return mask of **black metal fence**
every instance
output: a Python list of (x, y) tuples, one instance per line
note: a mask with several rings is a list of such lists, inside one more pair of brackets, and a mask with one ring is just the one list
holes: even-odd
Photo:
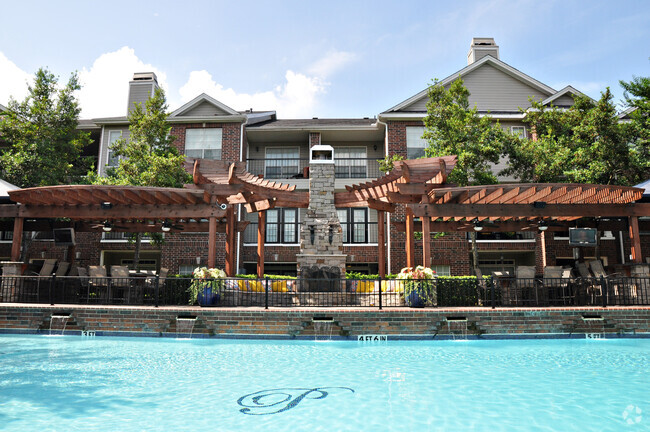
[(0, 281), (0, 302), (9, 303), (124, 305), (175, 306), (190, 305), (193, 290), (199, 304), (203, 306), (232, 307), (362, 307), (386, 308), (408, 306), (415, 307), (543, 307), (588, 306), (602, 307), (618, 305), (650, 305), (650, 277), (630, 277), (578, 279), (518, 278), (486, 278), (480, 281), (473, 277), (438, 278), (431, 281), (324, 279), (258, 279), (228, 278), (223, 280), (195, 282), (191, 277), (161, 279), (153, 276), (120, 278), (13, 276), (3, 276)]

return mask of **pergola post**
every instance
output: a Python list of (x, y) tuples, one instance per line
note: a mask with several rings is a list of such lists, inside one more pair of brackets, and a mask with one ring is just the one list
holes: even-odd
[(386, 274), (386, 252), (385, 223), (386, 219), (384, 211), (377, 211), (378, 219), (378, 273), (381, 278), (385, 278)]
[(406, 249), (407, 267), (415, 267), (414, 233), (414, 216), (412, 211), (407, 207), (406, 214)]
[(540, 241), (541, 254), (541, 258), (542, 268), (546, 267), (547, 266), (546, 247), (545, 231), (539, 231)]
[(428, 217), (421, 217), (422, 223), (423, 247), (423, 267), (431, 267), (431, 245), (430, 232), (431, 234), (430, 225), (431, 219)]
[(257, 246), (257, 277), (261, 279), (264, 277), (264, 254), (265, 232), (265, 211), (258, 211), (258, 223)]
[(14, 220), (14, 225), (12, 245), (11, 254), (11, 260), (15, 262), (19, 261), (21, 253), (21, 248), (22, 238), (23, 232), (24, 218), (20, 217), (16, 217)]
[(638, 221), (638, 217), (633, 216), (628, 218), (629, 224), (629, 232), (631, 243), (631, 255), (633, 263), (642, 263), (642, 256), (639, 229)]
[(214, 268), (216, 265), (216, 240), (217, 222), (216, 217), (210, 217), (209, 220), (208, 250), (208, 268)]
[(235, 262), (235, 227), (234, 208), (230, 205), (226, 211), (226, 256), (225, 271), (228, 277), (229, 275), (231, 277), (236, 275)]

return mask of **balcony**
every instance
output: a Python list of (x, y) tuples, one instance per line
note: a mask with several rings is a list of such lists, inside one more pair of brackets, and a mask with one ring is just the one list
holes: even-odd
[[(378, 240), (378, 227), (376, 222), (360, 222), (352, 224), (342, 224), (344, 238), (343, 245), (348, 246), (372, 244), (377, 244)], [(257, 243), (257, 222), (250, 222), (247, 226), (244, 232), (244, 244), (249, 245)], [(292, 233), (289, 237), (285, 237), (296, 241), (287, 241), (265, 242), (266, 246), (283, 245), (298, 245), (300, 240), (300, 229), (301, 223), (298, 223), (296, 234)], [(279, 234), (278, 239), (284, 236)]]
[[(288, 158), (286, 159), (247, 159), (247, 171), (252, 174), (261, 176), (266, 179), (283, 180), (308, 178), (308, 174), (309, 158)], [(336, 179), (372, 179), (380, 177), (382, 174), (379, 168), (379, 163), (377, 159), (367, 158), (335, 158), (335, 175)]]

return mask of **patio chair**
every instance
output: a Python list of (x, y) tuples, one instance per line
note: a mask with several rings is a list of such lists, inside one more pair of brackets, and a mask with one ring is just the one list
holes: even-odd
[(39, 272), (31, 272), (31, 275), (36, 277), (25, 282), (27, 282), (24, 286), (24, 301), (35, 300), (40, 303), (42, 296), (44, 300), (46, 296), (46, 290), (49, 289), (49, 283), (50, 281), (48, 277), (51, 277), (54, 272), (54, 268), (57, 261), (56, 259), (45, 259)]
[(548, 297), (545, 293), (545, 290), (541, 290), (538, 281), (535, 277), (535, 266), (517, 266), (515, 270), (515, 285), (516, 289), (514, 290), (515, 300), (515, 304), (524, 304), (533, 303), (534, 305), (545, 304), (547, 301)]
[(90, 298), (90, 286), (88, 273), (86, 268), (80, 267), (75, 267), (70, 273), (76, 273), (78, 277), (79, 296), (82, 301), (89, 302)]
[(66, 282), (65, 278), (63, 279), (58, 279), (66, 275), (70, 267), (70, 263), (66, 262), (60, 262), (57, 266), (54, 275), (56, 278), (56, 287), (54, 294), (55, 298), (54, 302), (58, 303), (65, 301)]
[(629, 294), (625, 288), (624, 284), (620, 284), (618, 279), (622, 276), (620, 273), (607, 274), (601, 260), (592, 260), (588, 262), (588, 264), (596, 280), (596, 284), (602, 285), (605, 280), (605, 286), (600, 288), (607, 288), (608, 300), (608, 304), (613, 304), (626, 303), (628, 300)]
[(110, 291), (113, 296), (115, 296), (109, 300), (118, 300), (122, 302), (128, 302), (131, 293), (132, 283), (128, 267), (124, 266), (111, 266), (110, 273), (111, 271), (111, 277), (109, 280), (111, 287)]
[(571, 303), (572, 299), (571, 291), (569, 286), (571, 279), (571, 269), (565, 269), (559, 266), (545, 266), (543, 274), (543, 287), (549, 298), (552, 303), (567, 305)]
[(104, 298), (108, 301), (108, 296), (109, 280), (108, 280), (105, 266), (88, 266), (88, 273), (89, 277), (88, 281), (90, 289), (89, 300), (100, 301), (100, 299)]
[[(153, 302), (156, 294), (155, 291), (156, 277), (155, 276), (151, 277), (147, 277), (145, 281), (144, 297), (142, 301), (152, 303)], [(158, 287), (159, 293), (163, 292), (163, 288), (164, 288), (169, 271), (167, 268), (161, 268), (158, 277)]]

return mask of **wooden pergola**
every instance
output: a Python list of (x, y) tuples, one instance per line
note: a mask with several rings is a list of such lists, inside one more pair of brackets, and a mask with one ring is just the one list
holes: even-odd
[[(406, 205), (405, 221), (400, 228), (406, 232), (407, 266), (415, 266), (415, 230), (423, 232), (423, 263), (428, 266), (431, 260), (430, 232), (455, 230), (470, 231), (476, 222), (489, 222), (491, 226), (485, 231), (522, 231), (533, 229), (541, 221), (565, 224), (584, 217), (628, 217), (633, 261), (641, 261), (638, 216), (650, 216), (650, 204), (633, 203), (643, 195), (643, 189), (616, 186), (575, 184), (512, 184), (464, 187), (452, 187), (445, 182), (456, 163), (456, 156), (397, 161), (392, 172), (370, 182), (349, 186), (333, 195), (336, 208), (369, 207), (378, 212), (378, 251), (379, 275), (386, 276), (386, 212), (396, 212), (398, 205)], [(226, 233), (226, 274), (235, 275), (235, 233), (243, 231), (249, 222), (236, 222), (234, 205), (241, 203), (249, 213), (258, 213), (257, 274), (261, 277), (264, 273), (265, 211), (277, 207), (307, 208), (309, 204), (309, 191), (295, 191), (295, 186), (261, 178), (246, 171), (245, 162), (230, 163), (211, 160), (191, 159), (186, 162), (186, 169), (193, 175), (193, 183), (182, 188), (166, 188), (90, 185), (68, 185), (22, 189), (8, 192), (14, 204), (0, 205), (0, 218), (13, 218), (12, 260), (19, 260), (22, 232), (43, 226), (42, 219), (65, 218), (79, 231), (97, 231), (107, 220), (116, 226), (116, 231), (135, 232), (152, 232), (161, 228), (162, 223), (182, 224), (188, 232), (208, 232), (208, 265), (213, 268), (216, 263), (216, 233)], [(58, 221), (48, 226), (66, 224)]]
[(18, 204), (0, 205), (0, 217), (14, 218), (11, 260), (19, 260), (23, 229), (33, 230), (45, 226), (42, 222), (31, 222), (32, 219), (66, 218), (71, 222), (57, 222), (56, 226), (73, 226), (76, 231), (99, 231), (106, 222), (111, 223), (115, 231), (134, 232), (147, 232), (160, 231), (164, 222), (172, 226), (180, 224), (190, 232), (209, 232), (208, 265), (214, 266), (216, 259), (216, 232), (227, 232), (227, 227), (232, 226), (233, 230), (244, 231), (246, 222), (236, 224), (232, 215), (218, 205), (215, 198), (206, 192), (188, 189), (123, 186), (86, 185), (66, 185), (21, 189), (9, 192), (10, 199)]
[[(631, 254), (633, 262), (641, 262), (641, 248), (638, 217), (650, 215), (650, 204), (634, 203), (643, 196), (643, 190), (638, 188), (606, 185), (574, 184), (505, 184), (499, 185), (460, 187), (445, 187), (431, 190), (421, 195), (412, 194), (413, 203), (408, 204), (405, 230), (407, 234), (407, 252), (413, 262), (413, 248), (412, 244), (413, 218), (418, 216), (422, 220), (421, 225), (424, 239), (428, 239), (428, 232), (456, 230), (471, 231), (476, 223), (490, 222), (485, 231), (524, 231), (537, 228), (540, 222), (547, 224), (551, 230), (566, 230), (567, 223), (586, 217), (600, 218), (609, 217), (627, 217), (629, 222), (629, 235), (632, 243)], [(424, 263), (428, 263), (429, 258), (426, 251), (430, 247), (425, 245)]]
[[(307, 191), (296, 191), (294, 186), (271, 181), (251, 174), (246, 171), (244, 162), (228, 163), (220, 161), (196, 160), (191, 163), (194, 183), (188, 187), (204, 191), (215, 197), (218, 202), (232, 204), (243, 204), (248, 213), (258, 213), (257, 271), (258, 277), (263, 277), (264, 271), (265, 211), (277, 207), (307, 208), (309, 204), (309, 196)], [(346, 187), (346, 191), (334, 193), (334, 203), (337, 208), (355, 207), (368, 207), (378, 211), (378, 248), (379, 274), (385, 276), (386, 247), (385, 230), (386, 220), (385, 213), (395, 211), (395, 203), (401, 203), (403, 195), (416, 192), (421, 194), (443, 185), (456, 162), (456, 156), (433, 158), (395, 162), (395, 168), (391, 173), (370, 182)], [(227, 243), (227, 251), (232, 247)]]

